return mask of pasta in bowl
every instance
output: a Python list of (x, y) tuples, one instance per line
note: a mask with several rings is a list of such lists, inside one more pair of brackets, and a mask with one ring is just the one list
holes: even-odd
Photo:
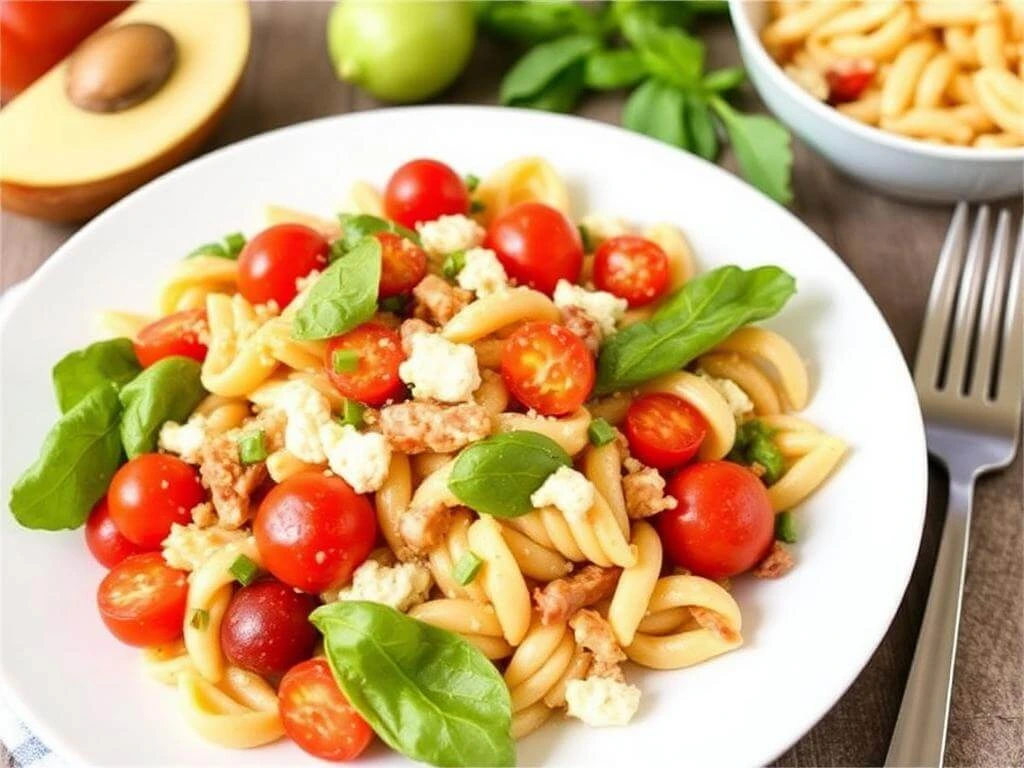
[(109, 572), (98, 587), (98, 611), (111, 634), (142, 651), (149, 676), (174, 687), (183, 719), (198, 736), (223, 747), (252, 748), (288, 737), (313, 755), (352, 760), (376, 737), (408, 758), (441, 765), (506, 765), (514, 761), (514, 743), (562, 713), (594, 727), (626, 725), (638, 710), (643, 691), (630, 680), (633, 665), (658, 670), (687, 668), (738, 648), (745, 642), (741, 603), (732, 595), (732, 579), (780, 578), (790, 570), (799, 506), (839, 469), (847, 445), (798, 415), (814, 395), (801, 353), (782, 335), (757, 324), (781, 311), (796, 288), (792, 276), (777, 266), (700, 270), (686, 235), (671, 224), (636, 225), (606, 215), (570, 219), (567, 188), (550, 162), (533, 158), (513, 162), (478, 183), (437, 160), (414, 160), (395, 170), (382, 195), (364, 181), (336, 221), (272, 206), (265, 227), (249, 239), (237, 233), (197, 249), (164, 280), (154, 317), (110, 311), (102, 317), (114, 336), (65, 355), (53, 370), (61, 414), (37, 460), (12, 487), (11, 512), (24, 527), (49, 530), (85, 526), (89, 550)]

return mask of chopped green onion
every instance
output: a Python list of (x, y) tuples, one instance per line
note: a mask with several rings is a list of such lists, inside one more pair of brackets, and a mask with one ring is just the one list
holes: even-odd
[(233, 256), (237, 256), (245, 246), (247, 241), (244, 235), (239, 232), (235, 232), (225, 235), (224, 242), (227, 252)]
[(588, 436), (592, 445), (599, 447), (609, 443), (615, 440), (615, 430), (603, 417), (592, 420), (588, 428)]
[(593, 239), (587, 227), (581, 224), (577, 226), (582, 243), (584, 252), (587, 253), (591, 253), (594, 248), (594, 244)]
[(242, 464), (248, 465), (257, 463), (266, 459), (268, 454), (265, 441), (265, 433), (261, 430), (245, 433), (239, 436), (237, 442), (238, 446), (239, 458)]
[(357, 369), (359, 365), (360, 357), (359, 352), (349, 349), (336, 349), (332, 355), (332, 366), (335, 373), (340, 373), (351, 372)]
[(209, 611), (198, 608), (193, 610), (189, 623), (192, 628), (202, 631), (206, 629), (209, 623)]
[(352, 426), (358, 429), (363, 425), (363, 419), (365, 410), (365, 406), (357, 401), (350, 399), (345, 399), (342, 408), (342, 413), (336, 420), (343, 426)]
[(796, 543), (798, 539), (795, 518), (791, 511), (785, 511), (776, 515), (775, 520), (775, 538), (786, 543)]
[(480, 181), (479, 177), (473, 174), (467, 174), (464, 178), (464, 182), (466, 187), (468, 191), (472, 192), (476, 190), (479, 185)]
[(466, 257), (465, 252), (460, 250), (447, 255), (442, 265), (442, 274), (449, 279), (455, 279), (458, 274), (465, 266)]
[(481, 213), (486, 209), (486, 205), (482, 201), (478, 200), (472, 200), (470, 206), (470, 213)]
[(229, 568), (229, 571), (242, 586), (248, 586), (253, 582), (258, 574), (259, 568), (250, 558), (243, 554), (238, 556)]
[(396, 314), (400, 314), (404, 312), (408, 305), (408, 298), (403, 295), (395, 295), (381, 300), (379, 303), (380, 309), (387, 312), (392, 312)]
[(465, 586), (469, 584), (474, 580), (482, 565), (482, 561), (478, 556), (471, 552), (466, 552), (454, 567), (451, 574), (458, 584)]

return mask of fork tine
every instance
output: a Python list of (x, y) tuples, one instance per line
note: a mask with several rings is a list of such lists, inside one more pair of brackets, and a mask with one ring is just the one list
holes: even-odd
[(1006, 304), (1005, 327), (1000, 376), (996, 396), (998, 402), (1012, 404), (1015, 400), (1016, 418), (1019, 424), (1024, 376), (1024, 305), (1024, 250), (1024, 217), (1022, 217), (1021, 226), (1017, 240)]
[(998, 216), (980, 308), (981, 314), (978, 327), (975, 361), (968, 390), (978, 398), (988, 399), (994, 383), (996, 358), (1002, 335), (1002, 323), (1008, 275), (1011, 264), (1010, 257), (1010, 211), (1004, 208)]
[(951, 332), (951, 346), (941, 388), (954, 392), (963, 392), (966, 387), (966, 373), (968, 356), (976, 324), (981, 283), (988, 247), (990, 208), (986, 205), (979, 207), (972, 231), (959, 287), (956, 310)]
[(964, 244), (967, 228), (968, 206), (962, 201), (956, 206), (938, 261), (926, 312), (922, 333), (917, 352), (914, 371), (916, 385), (919, 392), (932, 391), (937, 385), (947, 334), (954, 305), (955, 289), (964, 258)]

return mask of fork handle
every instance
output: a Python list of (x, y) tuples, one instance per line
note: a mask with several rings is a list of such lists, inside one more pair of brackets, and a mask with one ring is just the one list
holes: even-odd
[(923, 766), (942, 768), (954, 670), (965, 570), (973, 492), (973, 478), (966, 481), (951, 479), (947, 518), (945, 522), (927, 603), (904, 695), (886, 760), (885, 766)]

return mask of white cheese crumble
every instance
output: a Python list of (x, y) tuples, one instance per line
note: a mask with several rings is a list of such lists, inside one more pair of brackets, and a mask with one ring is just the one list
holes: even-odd
[(320, 426), (331, 421), (331, 406), (327, 398), (316, 388), (304, 381), (293, 381), (284, 385), (275, 399), (275, 403), (286, 415), (286, 424), (284, 432), (284, 445), (287, 450), (301, 460), (310, 463), (322, 463), (327, 460), (320, 441), (319, 432)]
[(388, 473), (391, 457), (391, 449), (384, 436), (378, 433), (361, 433), (351, 425), (340, 425), (332, 421), (321, 425), (319, 429), (319, 438), (331, 470), (351, 486), (356, 493), (369, 493), (377, 490), (383, 485)]
[(580, 520), (584, 518), (589, 509), (593, 506), (595, 497), (595, 487), (583, 474), (569, 467), (563, 466), (546, 478), (543, 484), (531, 495), (530, 500), (534, 507), (554, 506), (568, 518)]
[(605, 336), (615, 333), (617, 322), (622, 318), (628, 307), (628, 302), (605, 291), (589, 291), (566, 280), (558, 280), (553, 297), (555, 305), (561, 309), (576, 306), (597, 322)]
[(417, 224), (417, 228), (423, 247), (432, 254), (442, 255), (478, 247), (484, 240), (485, 230), (471, 218), (463, 215), (444, 215), (435, 220)]
[(384, 604), (403, 612), (425, 601), (432, 584), (431, 574), (427, 568), (415, 562), (402, 563), (394, 566), (386, 566), (370, 558), (354, 572), (351, 586), (340, 591), (337, 599), (341, 601), (350, 600), (362, 600)]
[(194, 523), (184, 526), (173, 522), (169, 535), (162, 541), (162, 555), (165, 561), (170, 567), (188, 571), (195, 571), (213, 554), (227, 544), (245, 538), (247, 534), (242, 530), (234, 530), (216, 526), (201, 528)]
[(583, 680), (572, 680), (567, 683), (565, 691), (568, 715), (579, 719), (589, 726), (598, 727), (626, 725), (634, 716), (639, 706), (641, 691), (635, 686), (604, 677), (591, 676)]
[(737, 420), (754, 411), (754, 404), (746, 392), (730, 379), (714, 377), (702, 370), (698, 370), (697, 375), (711, 385), (723, 398), (729, 406)]
[(473, 248), (465, 252), (465, 265), (457, 276), (457, 281), (460, 287), (475, 292), (477, 296), (482, 298), (507, 288), (508, 284), (508, 275), (493, 250), (481, 248)]
[(619, 236), (630, 234), (631, 230), (625, 219), (600, 213), (591, 213), (581, 219), (580, 224), (590, 237), (594, 249), (604, 241)]
[(198, 414), (193, 416), (183, 425), (173, 421), (166, 421), (161, 428), (158, 437), (158, 446), (160, 450), (177, 455), (184, 461), (191, 464), (199, 464), (201, 460), (201, 450), (206, 438), (206, 418), (202, 415)]
[(399, 377), (411, 387), (415, 399), (432, 399), (447, 403), (457, 403), (471, 400), (473, 392), (481, 385), (481, 379), (475, 349), (470, 345), (453, 343), (438, 334), (419, 333), (410, 337), (411, 354), (399, 366)]

